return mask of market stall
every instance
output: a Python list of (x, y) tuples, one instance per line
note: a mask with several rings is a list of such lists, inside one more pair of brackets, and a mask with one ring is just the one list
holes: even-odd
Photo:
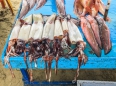
[[(85, 37), (81, 28), (83, 27), (79, 26), (78, 27), (79, 29), (85, 42), (86, 42), (86, 46), (84, 52), (85, 54), (88, 58), (88, 60), (85, 65), (81, 65), (81, 69), (115, 69), (116, 67), (116, 55), (115, 57), (116, 49), (116, 40), (115, 21), (115, 11), (116, 13), (115, 4), (114, 6), (115, 1), (113, 0), (112, 1), (108, 15), (110, 17), (111, 21), (106, 23), (110, 31), (110, 37), (112, 45), (111, 51), (106, 55), (104, 54), (104, 50), (101, 50), (101, 55), (98, 57), (96, 56), (90, 46)], [(23, 76), (23, 80), (25, 85), (42, 84), (74, 84), (76, 84), (71, 82), (73, 81), (65, 82), (46, 82), (48, 81), (42, 82), (34, 82), (33, 80), (31, 83), (27, 72), (27, 68), (30, 69), (37, 69), (35, 68), (44, 69), (45, 67), (44, 62), (42, 62), (42, 59), (44, 58), (38, 58), (36, 62), (37, 62), (36, 67), (34, 61), (30, 64), (29, 58), (26, 59), (26, 61), (25, 63), (24, 57), (24, 53), (17, 56), (10, 56), (9, 60), (10, 64), (13, 69), (20, 69), (21, 72)], [(57, 6), (55, 0), (47, 0), (47, 1), (44, 6), (37, 10), (35, 10), (36, 8), (36, 6), (35, 6), (28, 12), (24, 18), (25, 18), (33, 14), (39, 14), (39, 13), (43, 15), (52, 15), (54, 13), (58, 14)], [(63, 58), (63, 57), (59, 59), (58, 64), (58, 69), (77, 69), (78, 58), (76, 57), (72, 57), (69, 59)], [(65, 6), (66, 14), (70, 14), (72, 18), (78, 19), (77, 18), (73, 11), (74, 7), (73, 8), (74, 2), (74, 0), (65, 0)], [(4, 49), (2, 55), (2, 59), (3, 65), (4, 63), (4, 58), (6, 55), (6, 51), (7, 49), (10, 36), (9, 36), (4, 47)], [(19, 9), (19, 11), (16, 17), (15, 22), (20, 16), (21, 9), (22, 7), (22, 2), (21, 5)], [(52, 60), (52, 63), (51, 68), (54, 69), (55, 69), (56, 65), (55, 67), (56, 61), (54, 60)], [(107, 0), (103, 0), (104, 4), (108, 3), (107, 2)], [(73, 48), (76, 46), (72, 44), (71, 47)], [(5, 66), (3, 67), (8, 68), (8, 65), (4, 65)], [(28, 52), (26, 52), (27, 54), (27, 58), (28, 56)], [(67, 63), (69, 64), (66, 64)]]

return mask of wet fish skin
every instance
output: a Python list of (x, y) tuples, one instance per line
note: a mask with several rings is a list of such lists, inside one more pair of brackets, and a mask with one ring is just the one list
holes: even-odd
[(84, 18), (86, 17), (81, 17), (81, 27), (84, 34), (89, 44), (96, 55), (96, 56), (100, 57), (101, 55), (101, 51), (95, 39), (95, 37), (90, 25), (90, 23)]
[(102, 48), (101, 42), (100, 38), (100, 36), (99, 32), (100, 34), (99, 28), (97, 22), (92, 16), (89, 15), (86, 17), (87, 19), (91, 25), (91, 27), (93, 31), (95, 38), (100, 48), (101, 50)]
[(99, 25), (100, 31), (101, 42), (104, 50), (104, 53), (107, 54), (109, 53), (112, 47), (112, 44), (110, 38), (110, 33), (109, 29), (105, 23), (105, 21), (103, 20), (104, 19), (99, 16), (97, 16), (95, 17)]

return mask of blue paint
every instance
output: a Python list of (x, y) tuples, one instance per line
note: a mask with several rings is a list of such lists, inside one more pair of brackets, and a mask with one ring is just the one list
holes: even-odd
[(45, 85), (76, 85), (76, 81), (75, 83), (72, 83), (72, 81), (55, 81), (51, 82), (45, 81), (39, 82), (35, 81), (31, 82), (30, 83), (27, 71), (24, 69), (20, 69), (21, 72), (23, 76), (23, 81), (25, 86), (28, 86), (26, 85), (31, 86), (36, 86), (40, 85), (38, 86)]
[[(116, 0), (112, 0), (108, 16), (111, 18), (111, 22), (107, 24), (109, 28), (111, 33), (112, 49), (110, 53), (106, 55), (104, 55), (104, 51), (102, 49), (102, 54), (100, 58), (96, 57), (96, 55), (90, 54), (91, 49), (89, 45), (88, 46), (88, 42), (86, 48), (84, 51), (85, 53), (88, 57), (88, 62), (84, 65), (82, 65), (81, 69), (92, 69), (107, 68), (111, 69), (116, 68), (116, 54), (115, 56), (116, 50), (116, 27), (115, 29), (116, 25), (116, 8), (115, 3), (116, 5)], [(40, 13), (44, 15), (50, 15), (54, 13), (57, 13), (57, 10), (55, 0), (47, 0), (47, 2), (43, 7), (38, 10), (35, 10), (35, 6), (32, 10), (31, 9), (28, 13), (25, 17), (26, 17), (32, 14), (36, 14)], [(76, 69), (77, 67), (77, 62), (78, 64), (77, 57), (72, 57), (70, 58), (71, 60), (63, 58), (60, 59), (58, 64), (58, 68), (61, 69)], [(27, 68), (23, 58), (23, 56), (19, 56), (21, 57), (10, 57), (10, 61), (12, 68)], [(65, 0), (65, 3), (66, 13), (71, 15), (74, 18), (76, 18), (75, 14), (73, 12), (73, 6), (74, 0)], [(39, 58), (37, 61), (38, 68), (43, 69), (44, 67), (44, 60), (42, 63), (42, 58)], [(5, 46), (4, 45), (4, 49), (2, 55), (2, 63), (4, 59), (4, 58), (8, 43), (8, 39)], [(55, 66), (55, 60), (53, 60), (52, 64), (52, 68), (56, 67)], [(28, 58), (27, 61), (29, 67), (30, 69), (30, 64)], [(36, 68), (34, 66), (34, 62), (32, 62), (32, 68)], [(103, 0), (103, 1), (106, 5), (107, 1), (107, 0)], [(19, 9), (19, 12), (16, 18), (17, 19), (19, 15), (20, 11)], [(83, 34), (82, 34), (85, 41), (86, 41), (86, 40)], [(5, 67), (6, 68), (8, 68), (7, 64)], [(80, 26), (79, 28), (82, 33)]]

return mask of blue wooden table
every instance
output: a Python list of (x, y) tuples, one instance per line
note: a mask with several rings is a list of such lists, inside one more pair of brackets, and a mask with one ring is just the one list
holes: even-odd
[[(88, 42), (86, 48), (84, 51), (85, 53), (88, 57), (88, 62), (86, 64), (81, 66), (82, 69), (115, 69), (116, 67), (116, 0), (112, 0), (110, 7), (109, 14), (107, 15), (111, 18), (111, 22), (107, 24), (110, 30), (111, 36), (112, 45), (112, 49), (111, 52), (106, 55), (104, 55), (104, 51), (102, 51), (102, 54), (100, 58), (96, 57), (96, 55), (90, 53), (91, 49), (92, 50), (88, 44)], [(19, 68), (21, 71), (23, 75), (23, 79), (26, 84), (35, 84), (33, 83), (38, 84), (38, 83), (41, 84), (63, 84), (63, 82), (55, 82), (47, 83), (49, 82), (44, 83), (46, 82), (41, 83), (37, 82), (29, 82), (29, 78), (27, 74), (26, 69), (27, 68), (26, 65), (24, 61), (23, 54), (22, 56), (16, 57), (10, 57), (10, 63), (13, 69)], [(56, 13), (58, 14), (56, 6), (55, 0), (47, 0), (47, 2), (43, 7), (38, 10), (35, 10), (35, 6), (32, 10), (31, 9), (28, 13), (25, 17), (26, 17), (32, 14), (36, 14), (40, 13), (44, 15), (50, 15), (54, 13)], [(59, 69), (76, 69), (77, 67), (78, 58), (76, 57), (71, 57), (71, 60), (66, 59), (62, 57), (59, 61), (58, 66)], [(73, 18), (77, 18), (76, 17), (73, 12), (73, 8), (74, 0), (65, 0), (65, 3), (66, 13), (71, 15)], [(7, 44), (8, 46), (8, 40), (10, 39), (8, 39), (5, 44), (4, 49), (2, 53), (2, 62), (4, 62), (4, 58), (6, 54)], [(38, 65), (37, 63), (39, 69), (44, 69), (44, 62), (41, 62), (41, 59), (43, 58), (40, 58), (38, 59), (37, 60)], [(15, 21), (19, 16), (21, 7), (20, 5), (19, 11), (17, 15)], [(55, 61), (53, 61), (52, 64), (52, 68), (56, 67), (55, 66)], [(64, 82), (64, 84), (72, 84), (72, 82)], [(27, 58), (28, 67), (30, 67), (29, 62), (29, 61)], [(104, 3), (107, 4), (107, 0), (103, 0)], [(34, 63), (32, 63), (32, 68), (36, 68), (34, 66)], [(86, 40), (83, 34), (82, 34), (85, 41), (86, 41)], [(8, 68), (8, 66), (6, 65), (3, 67)], [(79, 28), (82, 33), (80, 26)], [(65, 64), (68, 63), (67, 65)]]

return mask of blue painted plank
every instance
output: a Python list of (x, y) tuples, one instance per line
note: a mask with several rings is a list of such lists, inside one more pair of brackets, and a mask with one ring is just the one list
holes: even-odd
[[(116, 39), (116, 16), (115, 18), (116, 13), (116, 9), (115, 4), (116, 4), (116, 0), (112, 0), (111, 5), (108, 16), (111, 18), (111, 22), (107, 24), (109, 28), (111, 33), (112, 49), (110, 53), (106, 55), (104, 55), (104, 51), (102, 51), (102, 54), (100, 58), (96, 57), (96, 55), (92, 54), (91, 55), (89, 51), (91, 51), (92, 50), (88, 44), (88, 42), (86, 48), (84, 51), (85, 53), (88, 57), (88, 62), (84, 65), (82, 65), (81, 69), (92, 69), (107, 68), (111, 69), (116, 68)], [(28, 13), (25, 17), (26, 17), (32, 14), (36, 14), (40, 13), (44, 15), (51, 15), (53, 13), (57, 13), (57, 9), (56, 7), (55, 0), (47, 0), (47, 2), (43, 7), (38, 10), (35, 10), (35, 6), (32, 10), (31, 9)], [(77, 57), (71, 57), (71, 60), (63, 58), (60, 59), (58, 64), (58, 68), (61, 69), (76, 69), (77, 67), (78, 60)], [(12, 68), (26, 68), (26, 65), (22, 56), (18, 57), (10, 57), (10, 61)], [(76, 18), (76, 17), (73, 12), (73, 6), (74, 0), (65, 0), (66, 13), (69, 14), (74, 18)], [(44, 62), (40, 61), (43, 59), (41, 58), (40, 57), (37, 61), (38, 68), (43, 69), (44, 67)], [(3, 62), (6, 51), (6, 50), (8, 43), (8, 39), (5, 46), (4, 45), (4, 49), (2, 55), (2, 62)], [(55, 66), (55, 61), (53, 60), (52, 64), (52, 68), (56, 67)], [(16, 18), (17, 20), (19, 13), (20, 15), (20, 12), (21, 6), (20, 8)], [(30, 68), (30, 64), (28, 58), (27, 61), (28, 65)], [(106, 5), (107, 1), (107, 0), (103, 0), (103, 1)], [(32, 68), (35, 68), (34, 65), (33, 61), (32, 64)], [(85, 41), (86, 41), (86, 40), (83, 34), (82, 34)], [(82, 33), (81, 28), (81, 27), (79, 27), (79, 28)], [(6, 68), (8, 68), (7, 64), (5, 67)]]
[(31, 83), (25, 82), (25, 84), (24, 82), (25, 86), (49, 86), (47, 85), (52, 86), (76, 86), (76, 83), (72, 83), (72, 81), (55, 81), (51, 82), (44, 81), (40, 82), (29, 82)]

